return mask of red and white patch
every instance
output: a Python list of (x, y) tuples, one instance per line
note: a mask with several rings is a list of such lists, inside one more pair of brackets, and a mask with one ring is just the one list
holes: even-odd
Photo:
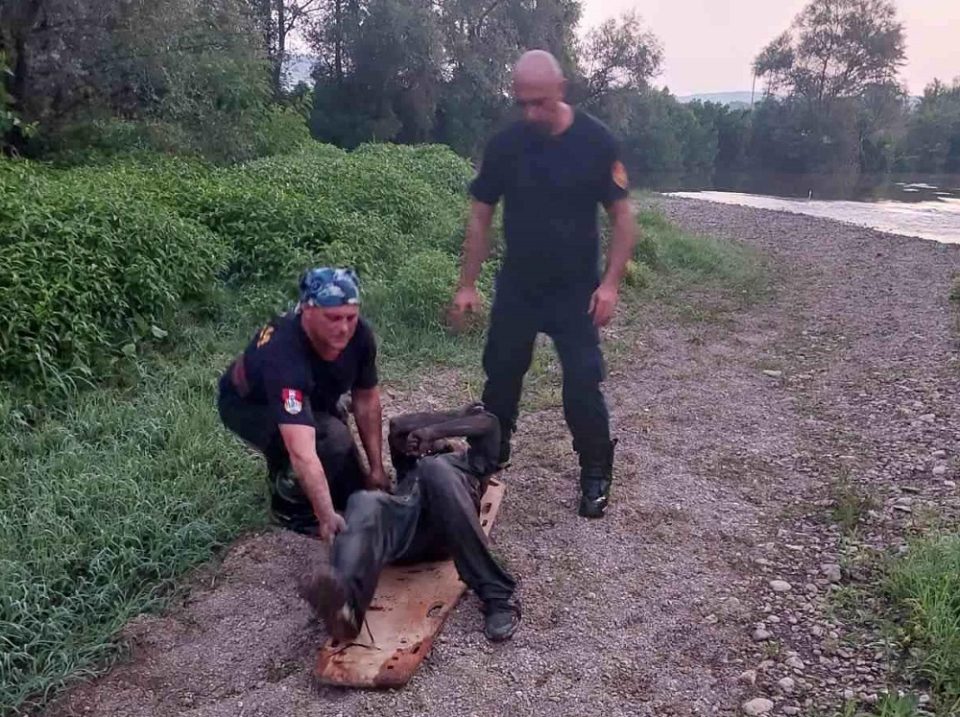
[(297, 415), (303, 410), (303, 396), (301, 390), (291, 389), (283, 389), (282, 392), (283, 405), (286, 412), (292, 415)]

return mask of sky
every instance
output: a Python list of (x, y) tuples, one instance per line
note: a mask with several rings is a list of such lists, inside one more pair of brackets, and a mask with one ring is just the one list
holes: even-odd
[[(769, 41), (788, 28), (808, 0), (614, 0), (581, 0), (584, 10), (581, 27), (586, 29), (630, 10), (636, 9), (648, 28), (658, 36), (664, 47), (663, 71), (653, 84), (667, 87), (676, 95), (751, 90), (751, 64), (754, 57)], [(960, 0), (896, 0), (899, 16), (904, 25), (907, 43), (907, 62), (901, 71), (901, 78), (911, 94), (922, 94), (924, 87), (936, 77), (948, 81), (960, 76)]]

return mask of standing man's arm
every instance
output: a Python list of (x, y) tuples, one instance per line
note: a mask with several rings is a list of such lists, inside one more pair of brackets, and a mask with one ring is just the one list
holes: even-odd
[(606, 326), (612, 318), (617, 304), (620, 283), (625, 273), (627, 264), (632, 257), (636, 242), (636, 224), (634, 220), (630, 198), (621, 198), (608, 204), (606, 208), (610, 219), (612, 236), (608, 253), (606, 270), (600, 285), (592, 296), (589, 309), (596, 327)]
[(490, 252), (489, 232), (492, 222), (495, 206), (474, 199), (472, 203), (463, 246), (463, 256), (459, 286), (453, 302), (454, 313), (458, 318), (466, 311), (477, 312), (480, 308), (480, 299), (476, 289), (476, 283), (482, 267)]
[(390, 486), (389, 480), (384, 468), (382, 456), (382, 409), (379, 388), (375, 386), (368, 389), (355, 388), (352, 392), (352, 404), (358, 432), (365, 451), (370, 469), (370, 473), (367, 487), (371, 489), (388, 490)]
[(461, 321), (467, 311), (477, 312), (481, 307), (480, 298), (476, 289), (476, 283), (481, 271), (482, 265), (490, 253), (489, 233), (496, 206), (504, 192), (505, 182), (504, 153), (499, 140), (496, 136), (485, 149), (479, 171), (469, 187), (472, 200), (463, 248), (463, 255), (459, 285), (453, 301), (451, 317), (455, 326), (462, 326)]

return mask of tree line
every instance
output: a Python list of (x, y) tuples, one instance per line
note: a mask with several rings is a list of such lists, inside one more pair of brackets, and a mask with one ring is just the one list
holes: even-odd
[[(821, 172), (960, 172), (960, 82), (933, 81), (919, 100), (909, 97), (896, 79), (905, 58), (905, 37), (892, 0), (812, 0), (789, 28), (759, 52), (752, 67), (760, 85), (755, 106), (739, 109), (701, 101), (682, 105), (670, 92), (650, 86), (662, 67), (663, 45), (635, 14), (611, 20), (580, 37), (581, 3), (573, 0), (0, 0), (0, 64), (5, 70), (0, 96), (0, 127), (7, 151), (33, 155), (146, 148), (198, 154), (227, 162), (277, 151), (301, 137), (304, 120), (314, 138), (349, 148), (371, 141), (446, 143), (463, 155), (476, 156), (489, 134), (511, 116), (510, 66), (524, 48), (543, 47), (557, 55), (570, 81), (570, 99), (607, 122), (621, 138), (628, 165), (638, 174), (738, 171)], [(291, 86), (284, 76), (292, 55), (316, 57), (312, 85)]]

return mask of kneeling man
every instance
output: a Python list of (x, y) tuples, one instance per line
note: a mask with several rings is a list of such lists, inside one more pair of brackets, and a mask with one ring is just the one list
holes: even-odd
[[(288, 528), (329, 540), (344, 527), (343, 518), (335, 512), (344, 510), (350, 494), (365, 487), (383, 489), (390, 487), (382, 462), (381, 410), (376, 363), (376, 343), (371, 329), (359, 316), (359, 281), (352, 270), (323, 267), (307, 271), (300, 281), (300, 298), (295, 310), (277, 317), (257, 332), (246, 349), (229, 367), (221, 378), (218, 405), (223, 424), (266, 456), (271, 497), (271, 513), (276, 521)], [(339, 400), (346, 391), (351, 393), (353, 410), (370, 469), (366, 476)]]

